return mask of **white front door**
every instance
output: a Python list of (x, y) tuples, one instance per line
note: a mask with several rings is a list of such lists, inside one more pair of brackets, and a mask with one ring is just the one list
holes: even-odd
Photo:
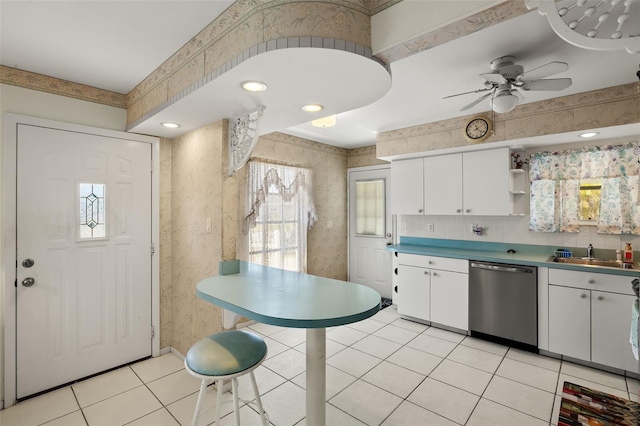
[(17, 223), (16, 342), (17, 398), (23, 397), (151, 355), (151, 144), (142, 142), (28, 125), (19, 124), (17, 129)]
[(387, 243), (391, 241), (391, 219), (389, 198), (390, 182), (390, 167), (362, 170), (349, 170), (349, 281), (369, 286), (380, 293), (382, 297), (392, 299), (392, 253), (386, 249)]

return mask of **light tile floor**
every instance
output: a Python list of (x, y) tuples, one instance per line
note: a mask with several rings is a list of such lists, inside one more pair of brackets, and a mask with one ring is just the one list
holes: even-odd
[[(393, 305), (365, 321), (327, 330), (327, 425), (492, 425), (555, 425), (562, 386), (565, 380), (638, 401), (638, 384), (637, 380), (495, 344), (401, 319)], [(1, 426), (26, 425), (188, 425), (191, 420), (200, 383), (184, 370), (182, 361), (171, 353), (97, 376), (22, 402), (0, 412)], [(265, 337), (269, 348), (269, 358), (255, 371), (263, 402), (274, 426), (305, 425), (305, 331), (254, 323), (249, 329)], [(257, 425), (261, 422), (254, 409), (246, 405), (241, 408), (242, 425)], [(240, 378), (240, 397), (246, 399), (254, 398), (247, 376)], [(233, 425), (232, 404), (223, 404), (221, 425)], [(201, 425), (213, 423), (216, 414), (213, 409), (201, 416)], [(207, 392), (205, 406), (215, 406), (215, 392)], [(228, 402), (232, 397), (227, 391), (225, 398)]]

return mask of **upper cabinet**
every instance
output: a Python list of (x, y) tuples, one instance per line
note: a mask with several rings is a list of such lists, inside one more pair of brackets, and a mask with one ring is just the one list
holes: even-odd
[(511, 214), (509, 186), (510, 152), (508, 148), (463, 153), (463, 170), (462, 177), (463, 185), (462, 189), (464, 205), (464, 213), (468, 215), (507, 215)]
[(424, 158), (424, 186), (425, 214), (430, 215), (454, 215), (463, 214), (463, 154), (451, 154)]
[(420, 215), (424, 213), (423, 175), (424, 169), (422, 157), (417, 159), (394, 161), (391, 165), (391, 214), (416, 215)]
[(391, 202), (393, 214), (460, 215), (478, 215), (497, 216), (520, 215), (525, 213), (525, 174), (521, 171), (510, 170), (511, 154), (509, 147), (489, 150), (452, 154), (392, 162), (391, 169)]

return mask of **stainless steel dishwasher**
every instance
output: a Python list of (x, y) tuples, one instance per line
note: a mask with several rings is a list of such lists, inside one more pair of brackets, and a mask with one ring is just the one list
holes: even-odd
[(471, 335), (504, 344), (536, 351), (538, 344), (537, 315), (537, 268), (533, 267), (486, 262), (470, 261), (469, 278), (469, 327)]

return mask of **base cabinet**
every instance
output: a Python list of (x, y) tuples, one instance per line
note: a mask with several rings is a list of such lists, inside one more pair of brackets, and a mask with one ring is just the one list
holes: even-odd
[(638, 364), (633, 355), (629, 342), (632, 308), (635, 297), (631, 291), (631, 278), (604, 274), (549, 269), (549, 350), (559, 354), (616, 368), (638, 373)]
[(631, 306), (635, 300), (635, 296), (593, 291), (591, 308), (592, 319), (591, 336), (592, 346), (591, 361), (598, 363), (617, 367), (630, 371), (638, 372), (638, 363), (632, 354), (629, 342), (631, 318)]
[(398, 269), (398, 275), (399, 279), (398, 292), (399, 303), (398, 304), (398, 313), (430, 322), (430, 269), (399, 264)]
[(587, 290), (549, 285), (549, 351), (579, 359), (590, 361), (591, 346), (590, 313), (590, 291)]
[(434, 270), (431, 275), (431, 320), (432, 322), (449, 326), (464, 330), (468, 330), (468, 274), (448, 271)]
[(464, 260), (398, 253), (396, 274), (394, 278), (397, 285), (397, 298), (398, 314), (463, 330), (468, 330), (468, 261)]

